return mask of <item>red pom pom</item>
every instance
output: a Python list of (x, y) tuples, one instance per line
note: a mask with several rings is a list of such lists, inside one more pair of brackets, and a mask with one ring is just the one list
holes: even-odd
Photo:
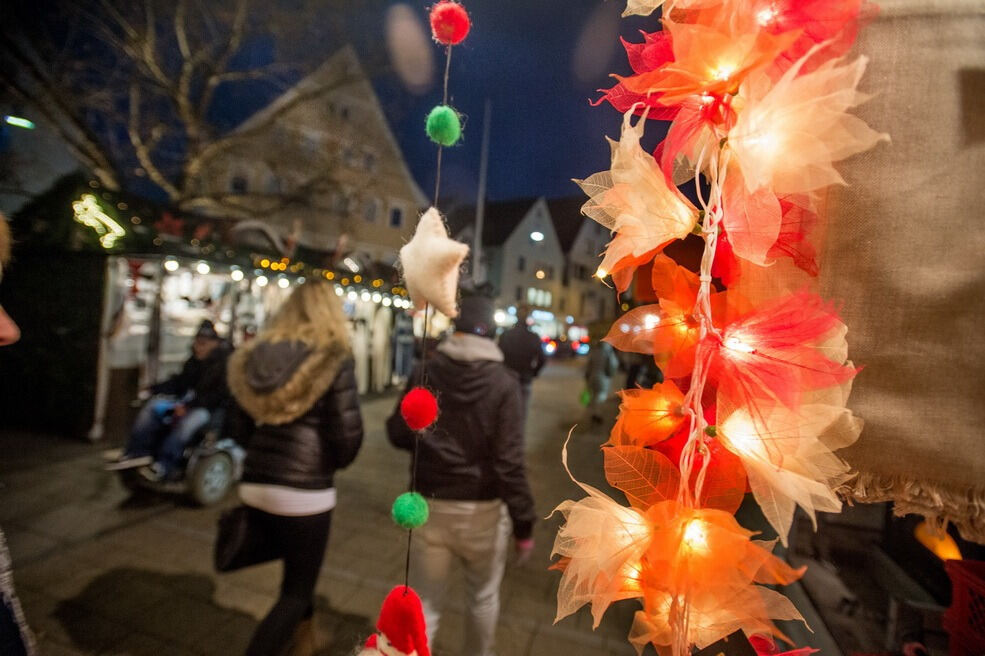
[(438, 42), (445, 45), (456, 45), (460, 43), (466, 38), (471, 26), (470, 18), (462, 5), (451, 0), (442, 0), (433, 6), (430, 13), (430, 21), (433, 38)]
[(400, 408), (401, 414), (408, 426), (415, 431), (420, 431), (430, 426), (437, 419), (438, 407), (436, 398), (428, 389), (421, 387), (415, 387), (408, 392), (401, 402)]

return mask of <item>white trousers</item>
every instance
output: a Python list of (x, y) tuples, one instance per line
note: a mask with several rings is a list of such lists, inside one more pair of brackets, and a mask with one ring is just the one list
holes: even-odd
[(452, 567), (458, 562), (465, 570), (465, 626), (462, 656), (492, 656), (500, 606), (499, 589), (503, 577), (511, 533), (511, 524), (506, 507), (501, 500), (471, 501), (429, 500), (430, 515), (427, 523), (413, 532), (411, 583), (422, 599), (429, 644), (431, 644), (438, 629)]

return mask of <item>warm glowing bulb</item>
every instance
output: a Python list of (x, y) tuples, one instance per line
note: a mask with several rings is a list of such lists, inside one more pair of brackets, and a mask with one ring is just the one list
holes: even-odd
[(210, 266), (205, 262), (199, 262), (196, 266), (196, 270), (199, 274), (204, 275), (208, 274), (210, 271)]
[(776, 8), (772, 6), (763, 9), (756, 13), (756, 20), (760, 25), (765, 26), (772, 22), (778, 14)]
[(686, 525), (683, 536), (683, 542), (691, 551), (702, 551), (708, 549), (707, 536), (703, 521), (696, 519), (692, 519)]
[(750, 456), (755, 455), (761, 451), (760, 447), (762, 442), (754, 425), (745, 413), (734, 413), (719, 427), (719, 431), (724, 437), (724, 441), (730, 449), (740, 455)]
[(265, 276), (260, 275), (256, 279), (256, 283), (258, 287), (265, 287), (268, 283), (268, 278)]
[(545, 278), (546, 274), (543, 270), (537, 270), (535, 274), (536, 278), (541, 280)]
[(711, 72), (714, 80), (727, 81), (736, 72), (737, 68), (735, 65), (728, 63), (724, 64), (721, 64)]
[(244, 279), (244, 274), (242, 270), (234, 269), (230, 275), (232, 280), (236, 282), (240, 281)]
[(280, 278), (278, 281), (278, 286), (283, 289), (287, 289), (290, 285), (290, 281), (286, 278)]
[(600, 279), (603, 279), (608, 276), (608, 273), (604, 268), (600, 267), (596, 270), (595, 276)]
[(729, 350), (744, 353), (755, 353), (756, 349), (743, 341), (735, 337), (728, 337), (724, 343), (724, 347)]
[(164, 267), (167, 271), (172, 272), (176, 271), (180, 267), (178, 261), (171, 259), (164, 261)]

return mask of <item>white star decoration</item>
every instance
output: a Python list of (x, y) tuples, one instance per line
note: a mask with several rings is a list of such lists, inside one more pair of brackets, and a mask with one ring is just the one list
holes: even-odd
[(458, 316), (456, 299), (460, 266), (470, 249), (467, 245), (450, 239), (445, 224), (436, 208), (430, 207), (420, 219), (414, 237), (400, 249), (400, 259), (407, 290), (416, 308), (423, 308), (427, 302), (443, 314), (451, 318)]

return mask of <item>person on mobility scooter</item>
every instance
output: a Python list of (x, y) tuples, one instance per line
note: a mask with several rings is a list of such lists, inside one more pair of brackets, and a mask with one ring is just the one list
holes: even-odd
[(180, 373), (150, 388), (151, 397), (139, 413), (126, 446), (120, 455), (106, 465), (107, 470), (120, 471), (124, 484), (131, 489), (143, 485), (166, 491), (182, 491), (187, 485), (193, 497), (203, 504), (218, 502), (235, 480), (242, 461), (242, 450), (232, 440), (223, 439), (227, 405), (230, 399), (226, 383), (226, 364), (230, 349), (218, 334), (212, 322), (207, 320), (200, 324), (192, 345), (192, 355), (185, 363)]

